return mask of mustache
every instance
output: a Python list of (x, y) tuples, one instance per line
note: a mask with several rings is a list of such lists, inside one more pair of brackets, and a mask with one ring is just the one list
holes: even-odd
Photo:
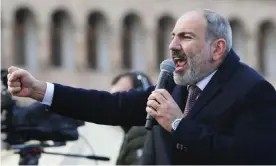
[(185, 60), (187, 59), (187, 56), (185, 52), (172, 50), (171, 53), (172, 57), (173, 57)]

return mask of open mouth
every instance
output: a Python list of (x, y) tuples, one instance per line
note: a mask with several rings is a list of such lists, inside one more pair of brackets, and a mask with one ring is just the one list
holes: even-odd
[(175, 72), (183, 72), (185, 69), (187, 63), (187, 59), (183, 57), (184, 58), (174, 57), (173, 56), (173, 60), (175, 64), (176, 68), (175, 67)]

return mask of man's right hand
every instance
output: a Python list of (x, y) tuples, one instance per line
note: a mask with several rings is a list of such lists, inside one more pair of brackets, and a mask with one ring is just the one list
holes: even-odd
[(13, 67), (8, 68), (8, 89), (13, 96), (22, 97), (29, 97), (38, 101), (42, 101), (46, 92), (47, 85), (46, 82), (41, 81), (34, 78), (28, 71), (12, 66)]

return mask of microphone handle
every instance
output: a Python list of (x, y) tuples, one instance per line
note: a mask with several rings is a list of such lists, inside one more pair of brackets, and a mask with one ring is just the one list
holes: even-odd
[[(156, 85), (155, 89), (164, 89), (166, 85), (166, 83), (168, 80), (168, 79), (171, 75), (171, 74), (164, 70), (161, 70), (160, 74), (159, 75), (158, 81)], [(145, 127), (147, 130), (151, 130), (153, 126), (153, 117), (151, 115), (147, 114), (146, 120)]]
[(148, 114), (147, 114), (145, 127), (147, 130), (151, 130), (153, 126), (153, 117)]

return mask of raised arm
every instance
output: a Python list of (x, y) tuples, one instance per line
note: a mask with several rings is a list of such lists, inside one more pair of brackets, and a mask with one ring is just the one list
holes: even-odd
[[(104, 91), (90, 90), (75, 88), (58, 84), (47, 84), (46, 82), (35, 79), (30, 73), (25, 70), (15, 67), (10, 67), (8, 77), (8, 88), (13, 96), (24, 97), (28, 97), (43, 103), (45, 98), (50, 98), (50, 102), (47, 103), (49, 110), (57, 113), (63, 115), (78, 119), (100, 124), (113, 125), (144, 125), (145, 121), (146, 113), (145, 109), (148, 96), (154, 88), (150, 88), (146, 91), (132, 91), (112, 94)], [(51, 85), (52, 91), (49, 92), (49, 85)]]
[(89, 90), (78, 88), (74, 88), (58, 84), (54, 84), (55, 88), (51, 107), (49, 107), (50, 111), (56, 112), (60, 114), (83, 120), (100, 124), (113, 125), (144, 125), (145, 123), (146, 113), (145, 109), (146, 107), (147, 99), (149, 95), (153, 89), (153, 86), (146, 91), (136, 91), (132, 90), (127, 92), (123, 92), (111, 94), (111, 93), (104, 91), (93, 90)]

